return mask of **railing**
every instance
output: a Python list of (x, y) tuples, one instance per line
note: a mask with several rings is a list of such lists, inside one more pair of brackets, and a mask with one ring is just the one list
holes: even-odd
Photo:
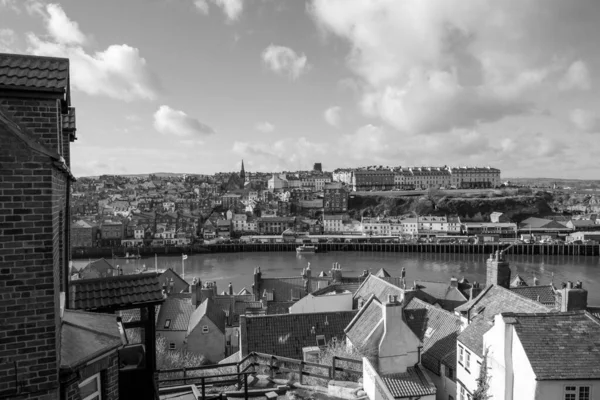
[[(271, 378), (275, 378), (277, 374), (286, 373), (297, 374), (300, 385), (304, 383), (304, 377), (310, 377), (327, 381), (336, 379), (342, 373), (352, 376), (362, 376), (362, 361), (343, 357), (333, 356), (331, 365), (300, 360), (256, 352), (252, 352), (238, 362), (211, 365), (189, 368), (185, 368), (158, 370), (158, 379), (159, 387), (167, 387), (193, 384), (201, 387), (202, 398), (206, 399), (206, 392), (207, 386), (231, 386), (235, 385), (238, 390), (243, 386), (245, 398), (248, 399), (248, 375), (258, 374), (257, 367), (264, 367)], [(357, 365), (359, 368), (350, 368), (349, 365)], [(228, 373), (227, 369), (236, 370)]]

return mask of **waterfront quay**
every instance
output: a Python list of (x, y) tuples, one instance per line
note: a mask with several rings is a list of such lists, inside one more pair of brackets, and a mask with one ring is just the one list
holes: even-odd
[[(462, 254), (489, 254), (499, 250), (513, 255), (600, 256), (600, 246), (587, 244), (501, 244), (497, 243), (481, 244), (420, 243), (322, 243), (317, 245), (318, 252), (368, 252), (401, 253), (439, 253)], [(89, 247), (72, 249), (72, 258), (99, 258), (122, 257), (128, 254), (143, 257), (152, 257), (156, 255), (169, 255), (207, 253), (269, 252), (295, 252), (299, 244), (291, 243), (219, 243), (187, 246), (147, 247), (132, 248), (122, 247)]]

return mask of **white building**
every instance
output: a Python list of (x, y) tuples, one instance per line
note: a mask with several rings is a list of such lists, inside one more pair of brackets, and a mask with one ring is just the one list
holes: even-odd
[(524, 400), (588, 400), (600, 398), (600, 321), (585, 310), (562, 313), (538, 314), (504, 313), (495, 316), (492, 328), (483, 335), (483, 347), (488, 350), (489, 393), (493, 399)]
[(323, 215), (323, 229), (324, 233), (340, 233), (344, 231), (343, 215)]
[(362, 229), (363, 233), (367, 235), (378, 236), (391, 236), (391, 225), (389, 221), (377, 219), (373, 219), (363, 219), (362, 224)]
[(273, 174), (271, 178), (268, 181), (268, 188), (270, 191), (284, 189), (288, 187), (288, 182), (285, 176), (286, 175)]

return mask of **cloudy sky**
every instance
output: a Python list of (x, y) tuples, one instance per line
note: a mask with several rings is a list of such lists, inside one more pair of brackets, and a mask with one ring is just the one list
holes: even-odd
[(238, 170), (242, 157), (248, 171), (293, 170), (310, 168), (314, 162), (322, 162), (326, 169), (367, 165), (489, 165), (501, 168), (503, 177), (599, 178), (600, 132), (600, 3), (596, 0), (459, 0), (69, 0), (50, 2), (35, 0), (0, 0), (0, 50), (71, 58), (72, 100), (77, 109), (78, 140), (72, 145), (72, 168), (76, 176), (110, 173), (143, 173), (160, 171), (202, 173)]

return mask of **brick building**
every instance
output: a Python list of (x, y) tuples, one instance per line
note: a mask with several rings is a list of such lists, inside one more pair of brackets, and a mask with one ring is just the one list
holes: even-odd
[(71, 225), (71, 247), (91, 247), (97, 245), (97, 236), (98, 228), (95, 224), (82, 220), (80, 220)]
[(395, 184), (394, 176), (395, 176), (394, 172), (388, 169), (374, 170), (365, 169), (363, 170), (357, 170), (353, 172), (351, 183), (353, 191), (382, 190), (390, 190), (394, 188)]
[(259, 218), (257, 221), (257, 227), (260, 234), (282, 234), (286, 229), (293, 228), (295, 219), (294, 217), (267, 217), (265, 218)]
[(110, 400), (119, 399), (118, 350), (122, 344), (115, 316), (65, 310), (70, 296), (68, 274), (70, 251), (70, 188), (74, 179), (70, 171), (70, 142), (75, 140), (75, 110), (70, 107), (69, 63), (67, 59), (0, 54), (0, 211), (0, 326), (0, 398), (39, 399), (79, 399), (84, 394)]
[(120, 246), (124, 235), (124, 228), (122, 222), (105, 221), (100, 228), (101, 234), (101, 238), (100, 242), (102, 246), (109, 246), (113, 247), (116, 246)]
[(325, 213), (339, 213), (348, 211), (348, 193), (340, 182), (332, 182), (334, 183), (329, 183), (324, 186), (324, 196), (323, 205)]

